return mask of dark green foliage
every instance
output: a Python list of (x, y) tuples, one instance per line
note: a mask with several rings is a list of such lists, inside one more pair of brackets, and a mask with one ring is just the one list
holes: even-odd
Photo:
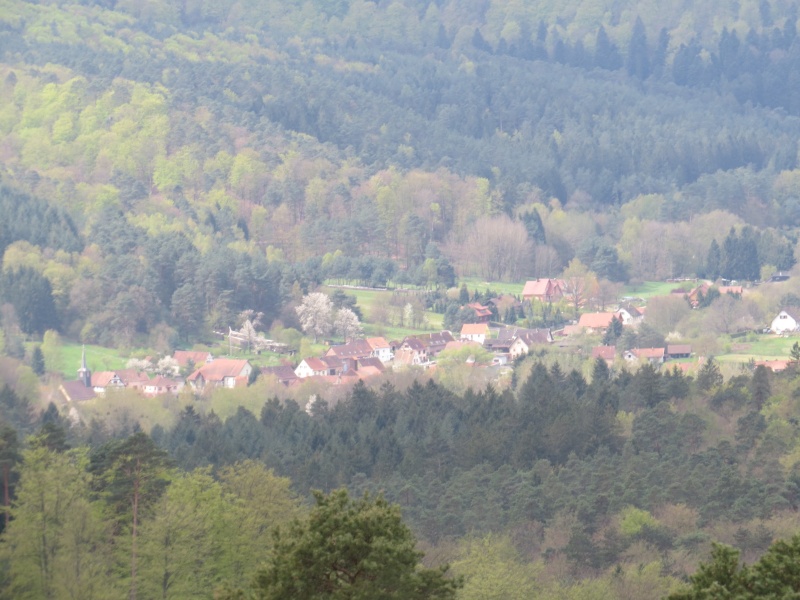
[(606, 330), (603, 337), (602, 344), (608, 346), (616, 345), (617, 340), (623, 335), (623, 326), (621, 318), (613, 317), (610, 325)]
[(725, 598), (746, 600), (768, 598), (794, 598), (800, 593), (800, 536), (795, 536), (787, 540), (779, 540), (772, 544), (764, 555), (753, 566), (741, 565), (739, 558), (739, 552), (733, 548), (719, 544), (714, 544), (709, 562), (702, 563), (697, 573), (690, 578), (691, 587), (687, 590), (669, 595), (669, 600), (702, 600), (714, 598)]
[[(402, 521), (399, 506), (390, 504), (381, 496), (374, 497), (369, 495), (353, 500), (343, 488), (328, 494), (314, 492), (316, 504), (307, 519), (293, 522), (290, 526), (277, 532), (267, 566), (257, 573), (252, 589), (258, 598), (281, 600), (289, 598), (300, 600), (326, 599), (363, 600), (396, 598), (426, 600), (455, 598), (462, 581), (444, 577), (447, 568), (427, 569), (418, 566), (423, 553), (416, 550), (414, 538), (410, 530)], [(233, 593), (230, 598), (241, 597)]]
[(699, 390), (706, 392), (722, 384), (723, 377), (713, 356), (707, 358), (700, 370), (697, 377), (697, 386)]
[(31, 358), (31, 367), (35, 374), (39, 376), (44, 375), (45, 371), (45, 363), (43, 354), (40, 346), (38, 345), (34, 347)]
[(38, 272), (28, 268), (21, 268), (14, 271), (4, 271), (0, 277), (0, 298), (14, 307), (19, 325), (23, 332), (30, 334), (37, 333), (42, 335), (47, 329), (59, 329), (59, 319), (53, 298), (52, 289), (49, 281)]
[(48, 204), (44, 201), (13, 190), (0, 183), (0, 253), (4, 252), (6, 247), (13, 242), (23, 240), (37, 246), (68, 251), (80, 251), (83, 247), (83, 242), (72, 219), (67, 213)]

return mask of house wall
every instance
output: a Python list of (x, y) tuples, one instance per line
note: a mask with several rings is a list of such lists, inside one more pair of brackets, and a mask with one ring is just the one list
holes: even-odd
[(798, 325), (794, 318), (793, 318), (785, 312), (781, 311), (772, 322), (771, 326), (771, 330), (775, 333), (779, 334), (797, 330)]

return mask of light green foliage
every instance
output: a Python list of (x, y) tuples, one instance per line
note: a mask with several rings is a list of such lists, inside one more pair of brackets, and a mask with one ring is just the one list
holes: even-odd
[(658, 523), (656, 519), (647, 511), (630, 506), (623, 509), (620, 514), (620, 531), (626, 535), (632, 536), (638, 534), (644, 526), (651, 527), (655, 527)]
[(231, 552), (239, 550), (237, 536), (243, 534), (240, 524), (244, 513), (243, 507), (210, 476), (210, 468), (205, 468), (175, 477), (167, 490), (153, 507), (153, 517), (143, 523), (140, 535), (140, 593), (147, 598), (179, 599), (188, 598), (211, 598), (215, 586), (221, 581), (230, 580), (231, 575), (226, 568), (231, 562)]
[(91, 476), (86, 472), (87, 458), (85, 450), (76, 450), (61, 454), (40, 446), (24, 452), (24, 465), (15, 503), (12, 512), (13, 520), (4, 536), (3, 553), (10, 560), (10, 589), (16, 599), (71, 598), (94, 600), (118, 598), (120, 591), (115, 589), (115, 579), (107, 577), (110, 553), (108, 529), (100, 517), (98, 507), (90, 502)]
[(44, 334), (41, 350), (44, 356), (45, 365), (47, 372), (53, 373), (57, 373), (61, 371), (63, 367), (62, 358), (62, 347), (60, 335), (56, 330), (47, 330)]
[(459, 600), (526, 600), (537, 597), (536, 578), (542, 568), (522, 564), (516, 550), (508, 538), (489, 535), (483, 538), (467, 540), (462, 543), (460, 555), (451, 565), (453, 572), (465, 578), (464, 588), (458, 594)]

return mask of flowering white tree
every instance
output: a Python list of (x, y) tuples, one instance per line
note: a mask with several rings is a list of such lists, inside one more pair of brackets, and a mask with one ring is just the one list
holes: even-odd
[(336, 318), (334, 324), (334, 329), (343, 337), (346, 344), (348, 339), (352, 339), (363, 334), (363, 329), (357, 316), (350, 308), (342, 308), (336, 312)]
[(156, 366), (156, 372), (161, 375), (168, 376), (176, 376), (180, 371), (180, 366), (177, 360), (170, 356), (165, 356), (159, 360)]
[(306, 334), (313, 336), (315, 344), (319, 337), (327, 335), (331, 330), (333, 318), (333, 304), (329, 296), (323, 293), (315, 292), (303, 297), (301, 304), (295, 308), (302, 328)]

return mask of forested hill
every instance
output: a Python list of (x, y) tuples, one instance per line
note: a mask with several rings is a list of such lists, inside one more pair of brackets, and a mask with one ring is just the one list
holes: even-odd
[[(417, 284), (452, 284), (452, 273), (504, 279), (556, 275), (575, 257), (592, 266), (597, 255), (612, 255), (613, 271), (640, 279), (702, 274), (712, 235), (720, 245), (732, 226), (754, 225), (770, 247), (794, 247), (800, 210), (797, 162), (800, 106), (795, 81), (800, 68), (795, 8), (782, 2), (707, 3), (688, 7), (674, 3), (618, 3), (613, 9), (590, 3), (454, 2), (150, 2), (4, 2), (0, 17), (0, 174), (6, 194), (34, 199), (58, 234), (3, 233), (14, 251), (4, 258), (4, 268), (32, 267), (49, 281), (61, 330), (86, 341), (126, 345), (164, 325), (186, 342), (215, 327), (226, 327), (240, 310), (255, 309), (274, 321), (288, 301), (330, 277), (336, 256), (347, 278), (380, 285), (397, 274)], [(494, 233), (499, 240), (520, 240), (513, 249), (497, 246), (500, 255), (517, 257), (517, 265), (485, 270), (469, 250)], [(635, 255), (662, 222), (667, 256), (644, 258)], [(699, 236), (671, 226), (719, 209), (709, 221), (719, 226)], [(765, 250), (759, 267), (790, 268), (794, 260), (776, 260)], [(3, 219), (18, 220), (18, 213), (4, 202)]]

